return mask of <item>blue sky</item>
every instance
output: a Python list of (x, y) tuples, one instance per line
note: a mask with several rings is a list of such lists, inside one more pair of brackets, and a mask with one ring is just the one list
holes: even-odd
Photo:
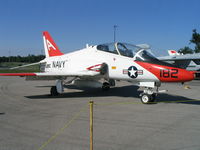
[(49, 31), (60, 49), (65, 53), (85, 47), (86, 43), (93, 45), (102, 43), (113, 42), (113, 25), (118, 25), (117, 32), (117, 41), (121, 41), (136, 44), (147, 43), (151, 45), (153, 52), (157, 55), (167, 55), (166, 50), (171, 49), (177, 50), (185, 46), (189, 46), (193, 49), (193, 45), (189, 43), (192, 33), (192, 29), (196, 28), (199, 33), (200, 31), (200, 25), (199, 12), (200, 0), (0, 0), (0, 56), (17, 55), (41, 54), (43, 49), (42, 31)]

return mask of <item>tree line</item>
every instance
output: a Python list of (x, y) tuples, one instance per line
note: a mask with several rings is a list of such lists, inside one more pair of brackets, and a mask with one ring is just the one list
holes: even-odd
[(190, 45), (191, 43), (195, 45), (194, 49), (189, 48), (191, 47), (185, 46), (185, 47), (178, 50), (179, 53), (187, 54), (200, 53), (200, 35), (197, 31), (196, 29), (193, 29), (192, 37), (190, 41)]
[(0, 63), (3, 62), (25, 62), (32, 63), (37, 62), (45, 58), (45, 56), (43, 55), (29, 55), (27, 56), (7, 56), (9, 57), (4, 56), (0, 57)]

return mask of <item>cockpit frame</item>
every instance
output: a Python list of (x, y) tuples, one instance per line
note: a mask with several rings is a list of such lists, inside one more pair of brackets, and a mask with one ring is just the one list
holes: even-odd
[(123, 56), (131, 58), (135, 61), (146, 62), (161, 64), (168, 65), (172, 66), (172, 65), (162, 62), (155, 57), (152, 53), (149, 46), (148, 48), (145, 44), (141, 46), (137, 45), (134, 45), (125, 43), (115, 42), (117, 43), (112, 43), (97, 45), (97, 50), (99, 50), (115, 54), (121, 56)]
[(142, 48), (135, 45), (124, 43), (117, 42), (115, 43), (110, 43), (97, 45), (97, 50), (99, 50), (112, 53), (122, 56), (133, 58), (136, 53)]

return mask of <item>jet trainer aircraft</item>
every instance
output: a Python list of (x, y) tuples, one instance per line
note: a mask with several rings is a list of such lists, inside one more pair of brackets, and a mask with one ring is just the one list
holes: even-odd
[[(184, 82), (193, 80), (195, 76), (193, 71), (189, 71), (161, 61), (156, 58), (150, 54), (148, 50), (148, 46), (142, 45), (133, 45), (125, 43), (118, 43), (120, 42), (113, 43), (103, 44), (92, 46), (86, 46), (86, 48), (66, 54), (63, 54), (53, 40), (46, 30), (43, 34), (44, 45), (46, 58), (38, 63), (42, 66), (41, 68), (41, 72), (37, 73), (1, 73), (0, 76), (26, 76), (26, 80), (49, 80), (51, 79), (56, 80), (56, 85), (51, 87), (50, 93), (54, 96), (64, 92), (64, 85), (68, 84), (72, 84), (76, 86), (86, 86), (97, 87), (101, 86), (103, 90), (107, 90), (111, 88), (109, 87), (115, 85), (115, 80), (123, 80), (135, 83), (139, 83), (138, 86), (145, 88), (140, 95), (142, 103), (147, 104), (155, 101), (156, 96), (159, 92), (158, 88), (159, 88), (162, 82)], [(73, 76), (71, 80), (66, 83), (65, 81)]]

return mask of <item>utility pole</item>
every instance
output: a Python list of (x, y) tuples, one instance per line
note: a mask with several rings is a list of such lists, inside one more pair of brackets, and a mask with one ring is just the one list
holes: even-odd
[(11, 62), (11, 51), (9, 49), (9, 62)]
[(115, 25), (113, 26), (114, 28), (114, 44), (116, 41), (116, 28), (119, 26)]

